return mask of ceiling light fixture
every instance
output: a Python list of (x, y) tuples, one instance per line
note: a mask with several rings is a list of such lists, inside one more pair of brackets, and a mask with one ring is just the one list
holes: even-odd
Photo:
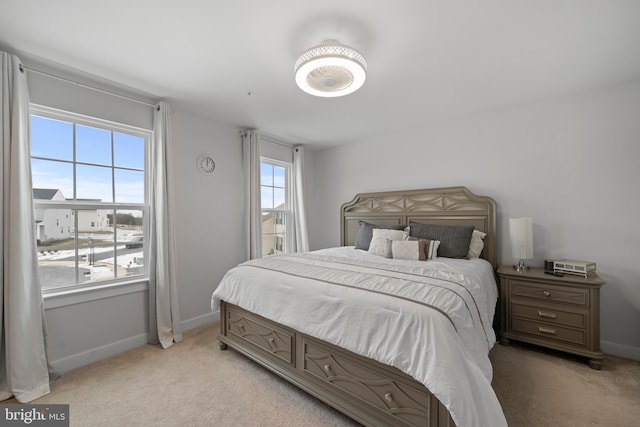
[(338, 97), (352, 93), (362, 86), (366, 78), (367, 63), (363, 56), (357, 51), (334, 40), (327, 40), (321, 44), (309, 49), (299, 57), (294, 67), (296, 83), (302, 90), (312, 95), (323, 97)]

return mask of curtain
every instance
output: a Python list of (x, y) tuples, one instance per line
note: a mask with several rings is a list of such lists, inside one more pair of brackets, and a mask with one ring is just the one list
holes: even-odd
[(304, 149), (301, 145), (293, 148), (293, 197), (294, 235), (293, 244), (294, 242), (293, 252), (305, 252), (309, 250), (308, 235), (304, 199)]
[(39, 280), (35, 238), (30, 156), (29, 123), (29, 98), (26, 78), (18, 57), (0, 51), (1, 62), (0, 77), (0, 126), (2, 142), (1, 160), (2, 164), (1, 186), (2, 190), (2, 256), (2, 291), (0, 297), (0, 401), (13, 396), (20, 402), (27, 403), (49, 393), (49, 376), (45, 346), (44, 317), (43, 302)]
[(242, 139), (243, 167), (245, 178), (245, 246), (247, 259), (256, 259), (262, 256), (261, 238), (262, 234), (261, 202), (260, 195), (260, 164), (259, 135), (257, 131), (253, 130), (248, 130), (241, 133)]
[(151, 149), (150, 179), (151, 183), (150, 200), (149, 231), (150, 274), (149, 283), (149, 306), (150, 342), (161, 344), (164, 349), (176, 342), (182, 341), (182, 331), (179, 312), (179, 303), (177, 293), (176, 266), (174, 199), (171, 184), (172, 174), (170, 108), (169, 103), (161, 102), (154, 112), (154, 132)]

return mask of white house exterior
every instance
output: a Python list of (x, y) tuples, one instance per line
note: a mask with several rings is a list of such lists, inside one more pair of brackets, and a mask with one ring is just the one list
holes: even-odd
[(109, 223), (108, 216), (109, 210), (97, 210), (77, 210), (78, 218), (78, 232), (91, 232), (109, 230)]
[[(59, 209), (39, 207), (35, 209), (35, 225), (36, 237), (39, 242), (71, 238), (73, 237), (75, 230), (74, 214), (77, 212), (78, 232), (94, 232), (108, 230), (110, 223), (108, 218), (109, 210), (99, 210), (93, 209), (83, 210)], [(33, 195), (34, 202), (45, 200), (46, 201), (62, 201), (66, 200), (60, 189), (47, 189), (33, 188)], [(94, 202), (97, 200), (90, 200)]]
[[(286, 221), (286, 213), (284, 212), (275, 211), (262, 214), (262, 256), (286, 253), (286, 234), (287, 230)], [(284, 208), (283, 204), (276, 208)]]
[[(39, 242), (43, 242), (49, 240), (54, 240), (70, 238), (73, 236), (74, 226), (73, 214), (71, 209), (67, 209), (35, 208), (35, 227), (36, 237)], [(33, 188), (33, 195), (34, 201), (40, 200), (61, 201), (65, 200), (65, 198), (60, 190), (56, 189), (41, 189)]]

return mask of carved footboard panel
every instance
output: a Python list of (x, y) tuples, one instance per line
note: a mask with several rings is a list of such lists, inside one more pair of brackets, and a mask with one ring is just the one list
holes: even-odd
[(447, 410), (423, 385), (397, 369), (363, 357), (296, 331), (223, 301), (220, 308), (221, 320), (220, 347), (225, 350), (229, 346), (277, 374), (298, 387), (366, 426), (412, 426), (451, 427), (455, 426)]

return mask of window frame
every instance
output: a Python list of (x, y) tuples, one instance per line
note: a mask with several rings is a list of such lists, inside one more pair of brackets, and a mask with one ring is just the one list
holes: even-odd
[[(289, 253), (293, 243), (292, 236), (294, 216), (292, 202), (292, 193), (291, 189), (292, 185), (292, 163), (282, 161), (262, 156), (260, 158), (260, 167), (263, 163), (275, 166), (285, 168), (285, 209), (263, 208), (261, 202), (261, 217), (264, 212), (272, 213), (274, 220), (274, 225), (276, 222), (276, 214), (284, 215), (285, 227), (285, 238), (284, 242), (286, 250), (282, 253)], [(262, 251), (264, 251), (264, 230), (261, 230), (261, 241)], [(262, 182), (259, 188), (263, 187)], [(273, 233), (275, 239), (277, 235)], [(263, 256), (269, 256), (271, 255), (266, 255), (260, 254)], [(274, 239), (274, 248), (276, 244)]]
[[(143, 203), (106, 202), (94, 203), (83, 200), (60, 201), (48, 200), (33, 200), (34, 215), (37, 209), (68, 209), (73, 213), (83, 210), (89, 210), (98, 209), (111, 211), (112, 214), (124, 210), (137, 210), (142, 211), (144, 221), (142, 230), (145, 242), (149, 242), (150, 186), (150, 147), (154, 131), (47, 106), (31, 103), (29, 111), (29, 119), (32, 115), (49, 119), (70, 122), (76, 125), (87, 126), (144, 138), (144, 199)], [(149, 264), (145, 261), (143, 273), (139, 275), (85, 282), (79, 282), (79, 273), (76, 263), (75, 283), (51, 288), (42, 288), (42, 293), (44, 298), (56, 296), (71, 296), (84, 293), (88, 295), (99, 293), (103, 295), (106, 289), (110, 297), (121, 293), (107, 290), (111, 288), (125, 286), (130, 287), (124, 293), (141, 290), (140, 285), (144, 284), (143, 288), (147, 289), (149, 280)], [(76, 261), (79, 255), (78, 238), (78, 231), (74, 234), (75, 243), (74, 248)], [(143, 245), (143, 256), (145, 260), (149, 259), (149, 252), (148, 245)], [(73, 160), (64, 162), (72, 164), (85, 164), (85, 162), (77, 162), (74, 151)], [(117, 239), (114, 234), (114, 258), (117, 258)], [(31, 156), (30, 152), (30, 159), (51, 160), (58, 160), (45, 157)], [(73, 220), (77, 231), (78, 215), (73, 214)], [(77, 184), (74, 171), (74, 189)], [(114, 178), (112, 173), (112, 185), (115, 185)], [(115, 166), (111, 164), (109, 168), (113, 170)]]

